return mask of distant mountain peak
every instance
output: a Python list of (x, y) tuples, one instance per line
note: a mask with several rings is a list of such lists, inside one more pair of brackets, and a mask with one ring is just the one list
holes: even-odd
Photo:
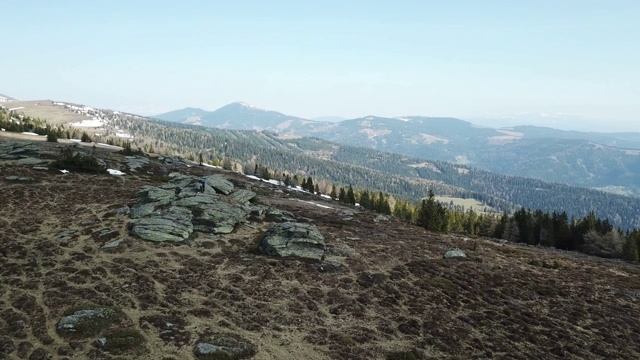
[(266, 111), (268, 110), (263, 109), (248, 103), (240, 101), (237, 101), (230, 104), (228, 105), (238, 106), (244, 108), (255, 110), (259, 110)]

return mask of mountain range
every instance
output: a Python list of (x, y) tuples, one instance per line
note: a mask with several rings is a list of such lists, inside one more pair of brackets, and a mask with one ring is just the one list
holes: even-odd
[(438, 160), (471, 166), (505, 175), (521, 176), (617, 192), (628, 195), (640, 196), (640, 133), (608, 133), (569, 131), (537, 126), (518, 126), (507, 128), (493, 128), (477, 125), (458, 118), (410, 116), (392, 118), (372, 116), (335, 122), (309, 120), (259, 108), (238, 101), (212, 112), (192, 107), (154, 116), (163, 120), (220, 128), (242, 130), (267, 130), (284, 137), (315, 137), (343, 144), (358, 146), (430, 160)]

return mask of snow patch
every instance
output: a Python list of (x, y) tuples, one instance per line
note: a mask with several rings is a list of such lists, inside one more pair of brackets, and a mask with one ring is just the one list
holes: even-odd
[(222, 167), (218, 166), (212, 165), (204, 163), (201, 164), (206, 167), (219, 169)]
[(98, 145), (105, 146), (109, 147), (120, 148), (119, 146), (111, 145), (112, 144), (100, 143), (95, 143)]
[(39, 136), (38, 134), (31, 132), (22, 132), (22, 134), (29, 135)]
[(316, 203), (311, 201), (307, 201), (298, 199), (296, 199), (297, 201), (306, 203), (318, 206), (319, 207), (327, 209), (332, 209), (332, 207)]
[(17, 107), (8, 109), (10, 111), (16, 111), (14, 110), (24, 109), (24, 107)]
[(102, 126), (105, 124), (99, 119), (90, 119), (86, 120), (83, 120), (79, 122), (76, 122), (71, 124), (72, 126), (81, 127), (89, 127), (93, 128)]
[(124, 138), (133, 139), (133, 136), (129, 134), (120, 132), (117, 132), (116, 135), (118, 137)]
[(109, 174), (117, 176), (125, 175), (125, 173), (120, 171), (121, 170), (112, 169), (108, 169), (106, 170), (110, 173)]

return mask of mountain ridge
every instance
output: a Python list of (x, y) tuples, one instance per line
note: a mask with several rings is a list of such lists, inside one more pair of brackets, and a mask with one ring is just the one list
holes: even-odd
[(640, 150), (640, 133), (608, 133), (568, 131), (532, 126), (497, 128), (476, 125), (466, 120), (448, 117), (405, 116), (393, 117), (380, 117), (373, 115), (336, 122), (314, 122), (266, 110), (251, 110), (256, 116), (246, 117), (243, 111), (225, 106), (225, 119), (244, 119), (234, 123), (229, 120), (223, 128), (245, 130), (268, 130), (288, 136), (316, 137), (342, 144), (359, 146), (431, 160), (440, 160), (473, 166), (506, 175), (523, 176), (587, 187), (606, 189), (623, 187), (626, 193), (640, 196), (640, 159), (636, 150)]

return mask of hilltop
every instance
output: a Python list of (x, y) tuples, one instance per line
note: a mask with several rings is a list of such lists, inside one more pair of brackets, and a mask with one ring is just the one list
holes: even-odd
[[(489, 239), (437, 234), (355, 207), (218, 168), (202, 167), (179, 158), (154, 155), (126, 157), (112, 149), (77, 145), (71, 149), (84, 156), (94, 156), (108, 167), (120, 170), (126, 175), (63, 173), (50, 165), (68, 144), (25, 141), (0, 134), (0, 144), (14, 148), (12, 157), (0, 160), (3, 205), (0, 209), (0, 273), (4, 282), (0, 290), (0, 359), (91, 358), (188, 359), (215, 346), (237, 349), (238, 358), (269, 359), (379, 359), (502, 358), (637, 359), (640, 355), (636, 345), (640, 339), (640, 269), (635, 265), (549, 249), (521, 246)], [(151, 191), (157, 199), (192, 199), (211, 204), (204, 212), (225, 206), (250, 211), (229, 229), (195, 230), (178, 242), (141, 240), (138, 217), (151, 199)], [(261, 252), (258, 242), (282, 221), (315, 227), (324, 238), (326, 258), (281, 258)], [(102, 318), (70, 333), (72, 314)], [(443, 255), (456, 247), (467, 253), (467, 260), (443, 259)], [(205, 194), (197, 195), (197, 180), (205, 175), (211, 179)], [(170, 214), (172, 208), (155, 202), (156, 214)], [(203, 218), (203, 213), (194, 210), (192, 217)]]

